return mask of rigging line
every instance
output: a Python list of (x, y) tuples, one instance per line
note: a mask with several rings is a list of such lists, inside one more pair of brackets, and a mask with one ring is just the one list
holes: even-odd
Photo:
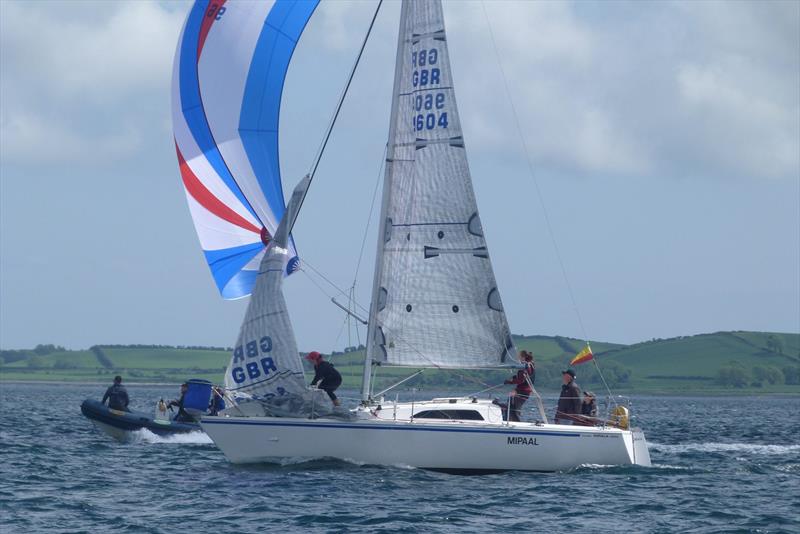
[(377, 178), (373, 192), (369, 213), (363, 236), (353, 280), (353, 287), (355, 287), (362, 260), (368, 233), (369, 227), (373, 213), (378, 190), (380, 186), (388, 148), (388, 143), (384, 148), (384, 150), (378, 172)]
[(312, 180), (314, 176), (328, 142), (341, 109), (344, 102), (345, 97), (353, 79), (357, 68), (370, 35), (382, 4), (384, 0), (379, 0), (366, 34), (360, 48), (343, 91), (336, 107), (325, 136), (323, 140), (316, 156), (315, 161), (309, 173)]
[(506, 75), (504, 70), (502, 64), (489, 17), (486, 9), (485, 2), (481, 0), (481, 4), (486, 21), (495, 54), (504, 84), (504, 88), (511, 107), (518, 135), (522, 144), (529, 173), (532, 178), (548, 231), (567, 289), (585, 341), (589, 342), (581, 315), (556, 241), (555, 236), (545, 204), (543, 196), (537, 179), (534, 170), (527, 144), (523, 135), (519, 117), (511, 95)]
[(308, 183), (292, 218), (289, 222), (287, 234), (290, 235), (309, 190), (319, 164), (323, 154), (331, 135), (348, 90), (353, 79), (359, 63), (383, 1), (379, 0), (376, 9), (349, 75), (348, 79), (340, 97), (334, 113), (329, 123), (327, 130), (310, 171), (307, 175), (308, 179)]
[[(507, 78), (502, 63), (484, 0), (481, 0), (481, 5), (501, 75), (505, 92), (512, 110), (517, 131), (524, 151), (526, 163), (536, 191), (546, 225), (562, 274), (576, 316), (586, 345), (589, 346), (589, 340), (585, 326), (560, 252), (539, 184), (535, 174), (527, 143), (523, 134), (518, 114), (512, 98)], [(594, 358), (593, 361), (595, 367), (610, 397), (612, 396), (611, 391), (597, 362)]]
[(593, 357), (592, 361), (594, 364), (599, 376), (601, 379), (605, 388), (615, 407), (617, 406), (616, 400), (613, 399), (613, 395), (596, 360)]
[(298, 269), (319, 289), (324, 295), (329, 298), (333, 298), (309, 273), (303, 268)]
[[(304, 258), (302, 264), (305, 267), (309, 267), (314, 273), (325, 281), (341, 295), (349, 300), (348, 293), (343, 289), (338, 286), (312, 265)], [(368, 313), (367, 308), (357, 302), (354, 301), (355, 306), (359, 308), (366, 313)], [(323, 291), (329, 298), (331, 297), (328, 293)]]
[(333, 356), (333, 351), (336, 350), (335, 348), (340, 339), (345, 326), (347, 323), (349, 316), (346, 315), (344, 321), (343, 321), (338, 334), (333, 344), (332, 343), (331, 354), (331, 360)]

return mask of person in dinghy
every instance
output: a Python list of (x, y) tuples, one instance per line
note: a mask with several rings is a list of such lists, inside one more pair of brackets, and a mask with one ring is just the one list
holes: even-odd
[(316, 387), (326, 392), (330, 398), (334, 406), (340, 407), (341, 403), (334, 392), (341, 384), (342, 378), (340, 374), (330, 362), (325, 361), (319, 352), (311, 351), (305, 358), (314, 364), (315, 371), (315, 375), (311, 383), (311, 387)]
[(113, 385), (108, 387), (102, 399), (101, 403), (104, 404), (108, 401), (108, 407), (115, 410), (129, 412), (129, 397), (125, 387), (122, 384), (122, 377), (118, 375), (114, 377)]

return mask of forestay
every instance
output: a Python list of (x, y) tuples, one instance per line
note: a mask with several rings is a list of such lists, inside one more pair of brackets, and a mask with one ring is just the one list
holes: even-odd
[(470, 368), (512, 364), (515, 351), (493, 272), (474, 195), (455, 98), (440, 0), (408, 0), (402, 7), (379, 240), (368, 339), (368, 353), (372, 360), (402, 366), (428, 366)]
[[(252, 291), (265, 248), (285, 211), (279, 164), (278, 132), (281, 97), (285, 77), (296, 43), (319, 0), (279, 0), (275, 1), (197, 0), (190, 11), (180, 37), (174, 63), (172, 104), (174, 135), (182, 179), (197, 233), (215, 281), (224, 298), (244, 297)], [(282, 268), (288, 274), (297, 269), (299, 262), (292, 242)]]

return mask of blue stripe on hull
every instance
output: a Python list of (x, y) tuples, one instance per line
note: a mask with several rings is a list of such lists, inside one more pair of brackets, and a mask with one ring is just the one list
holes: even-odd
[(469, 433), (484, 433), (508, 435), (519, 435), (528, 436), (532, 435), (574, 437), (580, 437), (581, 433), (572, 433), (555, 431), (551, 432), (543, 431), (532, 431), (481, 429), (449, 428), (436, 427), (432, 428), (405, 426), (396, 426), (378, 425), (370, 423), (362, 424), (316, 423), (252, 421), (232, 421), (221, 419), (203, 418), (200, 424), (264, 426), (302, 427), (315, 428), (330, 428), (374, 430), (407, 431), (444, 432)]

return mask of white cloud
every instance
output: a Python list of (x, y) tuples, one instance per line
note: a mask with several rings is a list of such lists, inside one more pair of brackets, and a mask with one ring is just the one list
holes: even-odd
[(13, 113), (8, 120), (4, 117), (0, 123), (3, 139), (3, 156), (13, 161), (34, 162), (38, 164), (91, 164), (101, 158), (107, 160), (117, 160), (132, 157), (141, 149), (141, 135), (135, 129), (120, 129), (109, 135), (77, 135), (65, 125), (58, 122), (49, 122), (37, 115), (26, 115), (22, 113)]
[[(800, 2), (683, 2), (648, 4), (611, 4), (547, 2), (485, 2), (486, 8), (523, 133), (537, 166), (586, 175), (601, 174), (679, 176), (798, 178), (800, 165)], [(448, 28), (461, 109), (469, 141), (518, 155), (519, 144), (483, 8), (477, 3), (448, 3)]]
[(755, 77), (763, 84), (769, 79), (769, 73), (758, 73), (758, 66), (734, 56), (704, 65), (689, 63), (679, 65), (677, 71), (677, 84), (683, 106), (703, 136), (702, 145), (704, 149), (715, 154), (723, 162), (727, 160), (750, 174), (773, 177), (785, 175), (798, 167), (798, 153), (800, 145), (797, 128), (800, 111), (798, 104), (782, 103), (770, 98), (756, 88), (749, 89), (743, 81), (757, 73)]
[(151, 2), (128, 1), (124, 2), (2, 2), (0, 49), (2, 64), (0, 115), (0, 139), (4, 162), (34, 165), (83, 162), (87, 165), (110, 163), (136, 155), (142, 148), (142, 139), (157, 133), (161, 138), (162, 118), (167, 111), (171, 65), (178, 34), (185, 15), (184, 4), (164, 6)]
[[(800, 2), (740, 2), (588, 3), (503, 1), (484, 3), (524, 134), (537, 166), (587, 176), (595, 174), (728, 176), (796, 178), (800, 172)], [(167, 139), (170, 72), (177, 36), (189, 4), (139, 1), (101, 2), (1, 2), (0, 140), (4, 161), (37, 165), (103, 146), (100, 160), (110, 163), (146, 150), (148, 139)], [(445, 11), (461, 112), (468, 142), (505, 158), (518, 153), (519, 144), (481, 2), (445, 2)], [(344, 77), (372, 10), (361, 2), (324, 2), (317, 10), (306, 45), (325, 48), (325, 61), (338, 59)], [(381, 63), (355, 80), (391, 76), (391, 65)], [(394, 47), (395, 33), (385, 30), (372, 36), (371, 49), (384, 40)], [(294, 97), (311, 98), (317, 72), (291, 73), (308, 81), (309, 93)], [(61, 147), (42, 159), (31, 146), (56, 146), (61, 135)], [(387, 4), (381, 20), (397, 12), (395, 4)]]

